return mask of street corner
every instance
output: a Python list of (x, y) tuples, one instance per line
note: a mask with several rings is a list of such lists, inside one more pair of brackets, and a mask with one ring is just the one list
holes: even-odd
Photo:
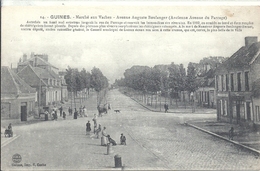
[(5, 136), (4, 134), (1, 134), (1, 148), (2, 148), (10, 143), (19, 137), (21, 135), (17, 135), (15, 134), (11, 137)]

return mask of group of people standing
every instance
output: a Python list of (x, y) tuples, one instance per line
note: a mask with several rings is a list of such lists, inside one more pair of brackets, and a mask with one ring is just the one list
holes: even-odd
[[(51, 114), (50, 114), (53, 120), (57, 120), (58, 118), (58, 111), (59, 109), (60, 117), (62, 117), (64, 119), (66, 119), (66, 115), (65, 111), (64, 111), (62, 106), (59, 108), (58, 109), (55, 105), (51, 112)], [(47, 112), (49, 111), (44, 111)]]
[[(113, 145), (117, 145), (116, 141), (113, 139), (111, 137), (106, 131), (106, 126), (105, 128), (104, 126), (102, 131), (102, 127), (100, 123), (97, 127), (97, 116), (95, 113), (94, 116), (92, 120), (93, 120), (94, 124), (94, 131), (93, 131), (95, 136), (97, 137), (95, 138), (100, 138), (100, 134), (103, 136), (101, 137), (103, 140), (104, 145), (107, 145), (107, 143), (111, 143)], [(86, 124), (86, 135), (89, 135), (91, 131), (91, 124), (89, 120)], [(126, 145), (126, 138), (123, 134), (122, 132), (120, 139), (120, 144), (122, 145)]]
[[(87, 110), (85, 106), (83, 108), (82, 105), (79, 109), (79, 110), (78, 112), (76, 108), (75, 107), (74, 115), (74, 119), (77, 119), (78, 116), (85, 117), (89, 116), (87, 114)], [(69, 106), (69, 110), (68, 108), (70, 115), (72, 115), (72, 110)]]
[[(58, 118), (58, 110), (61, 118), (62, 117), (64, 119), (66, 119), (67, 114), (66, 113), (62, 106), (61, 105), (58, 109), (55, 105), (49, 114), (49, 111), (47, 110), (45, 110), (45, 115), (49, 115), (50, 113), (50, 118), (51, 116), (52, 120), (57, 120)], [(85, 106), (83, 108), (82, 105), (79, 109), (79, 113), (78, 111), (75, 107), (74, 118), (75, 119), (77, 119), (78, 115), (86, 117), (88, 116), (87, 114), (87, 110)], [(70, 107), (69, 106), (68, 111), (69, 115), (71, 116), (73, 112), (72, 108)]]

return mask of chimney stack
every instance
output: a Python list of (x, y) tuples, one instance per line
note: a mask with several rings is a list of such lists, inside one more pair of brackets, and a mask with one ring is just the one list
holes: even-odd
[(27, 55), (25, 54), (23, 54), (23, 62), (27, 60)]
[(252, 36), (254, 37), (245, 37), (245, 45), (248, 49), (254, 42), (255, 44), (258, 40), (258, 37), (256, 36)]
[(33, 58), (35, 56), (33, 51), (32, 53), (31, 51), (31, 58)]

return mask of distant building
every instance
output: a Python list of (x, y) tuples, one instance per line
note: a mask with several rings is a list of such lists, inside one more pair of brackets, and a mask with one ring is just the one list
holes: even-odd
[(35, 54), (32, 52), (30, 56), (30, 58), (29, 59), (25, 53), (22, 58), (19, 61), (17, 65), (17, 73), (24, 81), (28, 83), (31, 87), (36, 88), (37, 92), (37, 106), (41, 107), (46, 106), (54, 105), (58, 103), (63, 101), (63, 98), (67, 98), (67, 90), (66, 92), (67, 87), (63, 82), (62, 84), (63, 78), (57, 73), (59, 73), (59, 69), (48, 62), (49, 58), (47, 54)]
[(62, 88), (60, 79), (58, 74), (55, 73), (51, 70), (44, 69), (37, 67), (33, 67), (30, 65), (28, 65), (16, 74), (20, 77), (33, 88), (36, 88), (37, 92), (37, 105), (40, 106), (46, 106), (53, 105), (60, 102), (61, 100), (61, 88)]
[(35, 89), (31, 87), (8, 67), (2, 66), (1, 69), (1, 119), (21, 119), (21, 121), (27, 121), (27, 118), (33, 115), (35, 111), (36, 91)]
[(58, 74), (59, 69), (48, 62), (48, 55), (46, 54), (35, 54), (32, 52), (29, 59), (27, 56), (27, 54), (24, 54), (22, 58), (23, 59), (20, 59), (17, 65), (17, 72), (21, 71), (22, 69), (28, 65), (31, 65), (33, 67), (38, 67), (44, 69), (50, 70)]
[[(227, 60), (221, 65), (217, 68), (216, 72), (215, 81), (216, 81), (215, 86), (217, 93), (217, 116), (218, 120), (219, 120), (246, 125), (259, 124), (260, 119), (259, 116), (259, 93), (257, 96), (253, 91), (259, 92), (260, 64), (260, 42), (257, 42), (257, 37), (245, 37), (245, 46), (242, 47), (236, 52)], [(252, 86), (255, 85), (255, 87)]]
[(200, 75), (197, 79), (199, 80), (199, 88), (196, 90), (197, 96), (198, 105), (203, 107), (214, 108), (216, 107), (215, 90), (215, 70), (213, 69), (207, 69), (211, 67), (207, 67), (206, 69), (205, 67), (205, 72)]
[(61, 100), (63, 101), (67, 101), (68, 99), (68, 93), (67, 86), (64, 76), (65, 78), (65, 76), (67, 72), (65, 71), (60, 71), (59, 74), (61, 82)]

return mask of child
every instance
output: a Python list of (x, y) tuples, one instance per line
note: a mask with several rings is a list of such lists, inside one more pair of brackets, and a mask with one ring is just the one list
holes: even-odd
[(126, 138), (123, 134), (122, 132), (120, 139), (121, 146), (122, 145), (126, 145)]

